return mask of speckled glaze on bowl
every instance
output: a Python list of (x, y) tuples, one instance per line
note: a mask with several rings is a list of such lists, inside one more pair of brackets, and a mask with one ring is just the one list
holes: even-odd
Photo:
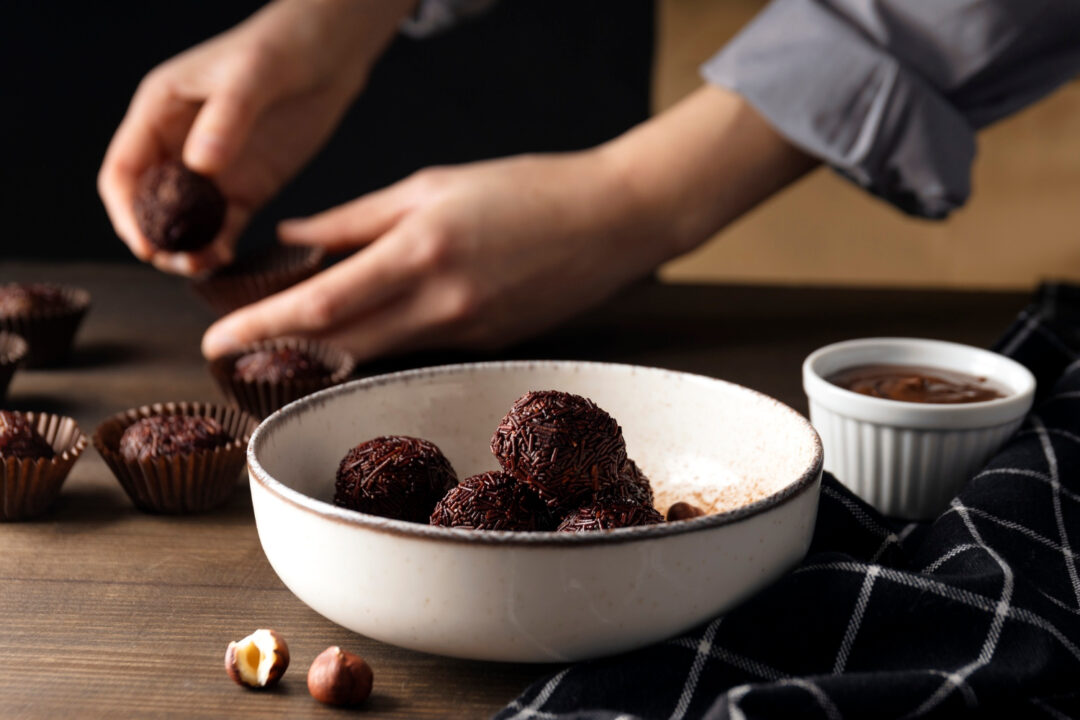
[[(823, 450), (808, 420), (769, 397), (721, 380), (652, 368), (584, 362), (524, 361), (454, 365), (371, 377), (324, 390), (290, 404), (264, 421), (252, 436), (247, 453), (253, 503), (260, 541), (272, 566), (290, 590), (319, 613), (352, 630), (392, 644), (436, 654), (485, 660), (539, 662), (578, 660), (628, 650), (674, 635), (718, 614), (768, 584), (803, 557), (811, 540), (820, 486)], [(331, 505), (336, 467), (348, 448), (377, 435), (404, 434), (425, 437), (440, 446), (461, 477), (498, 467), (488, 448), (494, 427), (516, 398), (532, 389), (557, 389), (589, 396), (621, 422), (630, 455), (652, 480), (661, 512), (677, 500), (687, 500), (710, 511), (706, 516), (674, 523), (583, 534), (466, 531), (413, 524), (350, 511)]]

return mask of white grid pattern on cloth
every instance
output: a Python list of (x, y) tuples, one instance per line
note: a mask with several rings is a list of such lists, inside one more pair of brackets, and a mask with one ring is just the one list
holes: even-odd
[(723, 615), (710, 623), (706, 628), (699, 643), (695, 654), (681, 694), (671, 715), (669, 720), (681, 720), (685, 715), (697, 686), (702, 670), (709, 656), (714, 638), (723, 617)]
[(1072, 720), (1070, 716), (1052, 707), (1042, 700), (1038, 698), (1032, 698), (1029, 703), (1038, 708), (1055, 720)]
[[(1049, 475), (1033, 470), (1018, 468), (990, 468), (979, 473), (972, 479), (976, 481), (999, 474), (1008, 474), (1031, 478), (1039, 480), (1049, 485), (1052, 481)], [(1071, 491), (1066, 488), (1062, 487), (1061, 492), (1062, 496), (1074, 501), (1080, 503), (1080, 494)], [(1036, 431), (1026, 431), (1018, 434), (1034, 434)], [(1050, 434), (1057, 434), (1051, 431), (1054, 430), (1050, 428)], [(1080, 436), (1075, 439), (1080, 443)]]
[[(1080, 648), (1053, 623), (1035, 611), (1012, 604), (1015, 580), (1011, 565), (981, 536), (975, 520), (983, 520), (1007, 529), (1062, 554), (1080, 607), (1080, 582), (1077, 578), (1076, 559), (1065, 526), (1061, 498), (1080, 503), (1080, 494), (1061, 486), (1051, 435), (1080, 443), (1080, 436), (1058, 428), (1046, 427), (1037, 416), (1031, 415), (1033, 429), (1021, 431), (1018, 435), (1038, 435), (1048, 465), (1049, 473), (1016, 467), (988, 468), (974, 477), (975, 481), (1003, 474), (1032, 479), (1050, 485), (1055, 501), (1054, 510), (1060, 543), (1022, 524), (955, 500), (945, 514), (957, 513), (973, 540), (951, 548), (919, 572), (905, 572), (876, 564), (879, 557), (892, 545), (902, 546), (905, 539), (918, 525), (912, 522), (897, 533), (878, 522), (854, 501), (827, 485), (822, 488), (823, 495), (835, 500), (865, 529), (883, 540), (870, 562), (846, 561), (819, 563), (798, 568), (793, 573), (833, 570), (860, 574), (864, 577), (834, 663), (834, 673), (844, 672), (874, 588), (882, 580), (938, 596), (991, 615), (986, 634), (973, 660), (956, 670), (924, 669), (926, 673), (942, 678), (942, 683), (906, 717), (920, 717), (935, 709), (956, 690), (967, 707), (977, 706), (977, 697), (967, 678), (992, 661), (1003, 631), (1010, 620), (1042, 630), (1080, 663)], [(670, 718), (680, 720), (686, 716), (708, 660), (718, 660), (762, 681), (805, 688), (830, 720), (842, 718), (839, 710), (820, 685), (805, 677), (795, 677), (766, 663), (735, 652), (715, 642), (720, 617), (707, 625), (699, 636), (686, 636), (665, 642), (693, 652), (689, 671)], [(1002, 586), (998, 599), (938, 581), (929, 576), (959, 554), (982, 549), (1001, 568)], [(1012, 355), (1033, 331), (1046, 338), (1071, 359), (1070, 370), (1080, 369), (1080, 357), (1040, 324), (1044, 317), (1041, 312), (1020, 316), (1026, 322), (1001, 352)], [(516, 701), (511, 707), (521, 710), (514, 720), (532, 717), (553, 720), (564, 716), (542, 711), (567, 671), (553, 677), (526, 708)], [(746, 718), (739, 704), (749, 694), (763, 686), (748, 683), (733, 687), (721, 696), (732, 719)], [(1029, 703), (1054, 718), (1070, 717), (1041, 699), (1031, 699)], [(1035, 587), (1036, 591), (1057, 607), (1076, 615), (1080, 610)], [(1080, 397), (1080, 391), (1068, 391), (1047, 398), (1044, 403)]]
[(1041, 446), (1046, 457), (1051, 482), (1053, 511), (1061, 543), (1061, 550), (1063, 554), (1067, 571), (1077, 600), (1077, 605), (1080, 609), (1080, 578), (1077, 573), (1074, 555), (1070, 545), (1064, 519), (1061, 501), (1061, 489), (1057, 457), (1046, 427), (1040, 417), (1036, 414), (1031, 414), (1031, 421), (1038, 435)]
[(841, 642), (833, 668), (833, 674), (839, 674), (843, 672), (856, 636), (861, 625), (874, 583), (878, 575), (880, 566), (872, 564), (868, 568), (866, 573), (847, 628)]
[[(947, 599), (990, 613), (995, 612), (997, 603), (993, 599), (980, 594), (916, 575), (879, 566), (879, 576), (901, 585), (936, 594)], [(1033, 611), (1011, 606), (1006, 614), (1009, 619), (1013, 619), (1043, 630), (1059, 642), (1080, 663), (1080, 648), (1073, 643), (1052, 623)], [(794, 571), (796, 573), (819, 571), (839, 570), (863, 574), (868, 564), (857, 561), (839, 561), (805, 566)]]
[(1010, 565), (992, 548), (984, 542), (965, 506), (956, 498), (952, 503), (963, 520), (975, 543), (987, 553), (1001, 568), (1003, 575), (1002, 591), (995, 608), (993, 617), (983, 644), (977, 656), (974, 660), (948, 676), (939, 688), (905, 718), (916, 718), (926, 714), (941, 703), (956, 689), (962, 684), (956, 678), (964, 682), (976, 671), (990, 663), (996, 648), (1011, 606), (1014, 584), (1014, 576)]

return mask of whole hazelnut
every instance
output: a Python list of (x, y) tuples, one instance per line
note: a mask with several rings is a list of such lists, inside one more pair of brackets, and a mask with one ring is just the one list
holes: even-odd
[(283, 638), (276, 631), (268, 629), (259, 629), (239, 641), (229, 642), (225, 657), (225, 668), (230, 678), (242, 686), (253, 688), (263, 688), (271, 686), (278, 682), (288, 667), (290, 658), (288, 646)]
[(680, 501), (675, 503), (669, 508), (666, 519), (670, 522), (690, 519), (704, 515), (705, 511), (689, 503)]
[(371, 668), (361, 657), (344, 651), (339, 646), (331, 646), (316, 657), (309, 669), (307, 680), (309, 692), (316, 699), (325, 704), (339, 706), (355, 705), (367, 699), (371, 693), (373, 684), (373, 674)]

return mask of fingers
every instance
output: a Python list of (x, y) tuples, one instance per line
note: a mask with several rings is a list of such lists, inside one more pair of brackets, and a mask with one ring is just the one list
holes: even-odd
[(329, 332), (341, 324), (352, 321), (405, 293), (418, 275), (419, 268), (413, 259), (402, 256), (401, 247), (409, 242), (401, 237), (387, 236), (376, 243), (306, 281), (252, 305), (238, 310), (216, 322), (204, 335), (202, 347), (205, 356), (213, 358), (235, 350), (245, 344), (263, 339), (293, 335), (315, 335)]
[(261, 72), (253, 67), (245, 66), (249, 71), (239, 70), (232, 71), (233, 77), (209, 96), (199, 111), (185, 140), (182, 155), (184, 163), (194, 171), (212, 176), (221, 172), (232, 163), (244, 147), (258, 117), (270, 100), (269, 90)]
[(231, 264), (235, 256), (235, 245), (241, 233), (250, 219), (251, 211), (235, 204), (229, 204), (222, 230), (210, 245), (196, 252), (170, 253), (155, 251), (150, 260), (155, 267), (164, 272), (187, 276), (200, 275), (221, 267)]
[(374, 241), (395, 226), (411, 207), (409, 188), (406, 181), (372, 193), (308, 218), (287, 220), (278, 224), (279, 239), (288, 244), (321, 246), (330, 252), (340, 252), (363, 246)]
[(140, 260), (148, 261), (155, 250), (139, 229), (133, 210), (133, 201), (137, 180), (146, 169), (169, 155), (166, 134), (176, 125), (182, 125), (195, 112), (184, 104), (168, 98), (162, 89), (151, 82), (146, 82), (137, 92), (128, 111), (111, 141), (98, 176), (98, 190), (117, 235)]

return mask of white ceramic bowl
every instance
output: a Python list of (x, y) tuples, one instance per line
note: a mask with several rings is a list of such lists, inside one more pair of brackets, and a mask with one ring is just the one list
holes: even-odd
[[(676, 634), (720, 613), (779, 576), (806, 553), (815, 520), (822, 463), (821, 443), (809, 423), (793, 410), (762, 394), (720, 380), (664, 370), (613, 364), (544, 361), (454, 365), (372, 377), (332, 388), (292, 403), (263, 421), (252, 437), (248, 453), (252, 498), (260, 540), (273, 569), (299, 598), (326, 617), (354, 631), (399, 646), (450, 656), (505, 661), (569, 661), (627, 650)], [(331, 505), (337, 463), (350, 447), (378, 435), (403, 434), (428, 438), (443, 450), (461, 477), (498, 467), (488, 448), (495, 426), (519, 395), (540, 389), (557, 389), (589, 396), (621, 422), (630, 455), (652, 479), (660, 510), (681, 499), (708, 509), (711, 514), (688, 521), (583, 534), (452, 530), (371, 516)]]
[[(1002, 355), (974, 347), (943, 341), (906, 338), (867, 338), (828, 345), (809, 355), (803, 365), (803, 385), (809, 399), (811, 421), (821, 436), (825, 452), (825, 466), (837, 479), (885, 514), (912, 519), (930, 519), (946, 508), (961, 487), (1019, 426), (1034, 401), (1035, 379), (1025, 367)], [(930, 366), (984, 377), (1009, 390), (1005, 398), (976, 403), (942, 404), (903, 402), (864, 395), (838, 387), (824, 379), (842, 369), (875, 364)]]

